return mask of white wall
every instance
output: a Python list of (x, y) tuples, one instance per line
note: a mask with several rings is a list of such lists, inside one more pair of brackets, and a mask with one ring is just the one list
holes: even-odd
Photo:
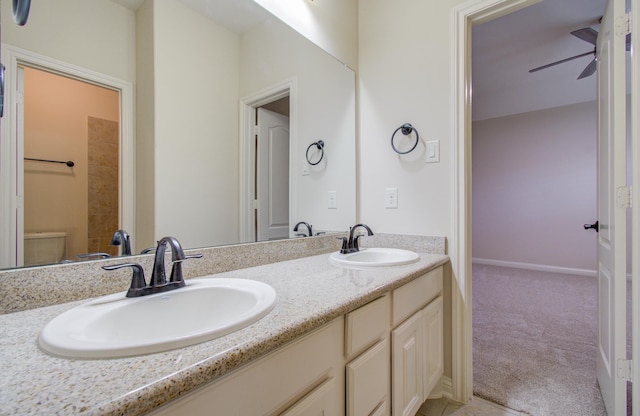
[(137, 74), (135, 107), (136, 115), (136, 159), (135, 163), (136, 175), (136, 219), (132, 242), (134, 251), (138, 252), (148, 247), (155, 246), (157, 240), (155, 234), (155, 185), (154, 178), (155, 166), (154, 149), (155, 127), (155, 110), (154, 105), (155, 101), (154, 88), (155, 83), (154, 66), (154, 38), (153, 33), (154, 1), (145, 1), (136, 13), (136, 50), (136, 70)]
[[(292, 131), (291, 141), (296, 141), (294, 163), (290, 167), (296, 199), (293, 222), (306, 221), (313, 225), (314, 230), (346, 230), (354, 223), (356, 215), (355, 140), (355, 74), (315, 45), (286, 25), (267, 22), (242, 36), (241, 61), (241, 96), (250, 95), (289, 79), (295, 78), (297, 88), (296, 113), (297, 131)], [(305, 157), (307, 146), (319, 140), (325, 141), (325, 158), (316, 166), (309, 166)], [(328, 209), (327, 204), (329, 190), (337, 191), (337, 209)], [(308, 170), (308, 175), (303, 175), (303, 169)]]
[(173, 234), (186, 248), (233, 243), (239, 241), (238, 118), (239, 67), (239, 38), (235, 33), (215, 24), (211, 20), (176, 1), (163, 0), (154, 2), (154, 65), (155, 97), (154, 147), (155, 207), (155, 238)]
[[(419, 0), (360, 0), (359, 42), (359, 102), (360, 110), (359, 159), (359, 190), (360, 196), (359, 219), (372, 227), (374, 231), (446, 236), (451, 238), (451, 131), (452, 115), (451, 92), (451, 8), (460, 1), (427, 2)], [(405, 157), (396, 154), (391, 147), (390, 138), (393, 131), (405, 122), (413, 123), (424, 140), (440, 140), (440, 163), (424, 164), (424, 145)], [(398, 209), (385, 209), (384, 192), (387, 187), (398, 187)]]
[(1, 1), (2, 42), (85, 68), (131, 82), (135, 81), (135, 17), (134, 12), (110, 0), (56, 0), (56, 1), (33, 2), (28, 22), (25, 26), (17, 26), (12, 19), (11, 1)]
[(584, 103), (473, 122), (473, 170), (472, 174), (473, 192), (473, 243), (472, 250), (474, 258), (504, 262), (524, 263), (539, 266), (595, 271), (597, 255), (597, 232), (583, 230), (583, 224), (596, 222), (597, 217), (597, 102)]
[(358, 63), (358, 46), (357, 42), (358, 34), (358, 0), (290, 0), (286, 1), (276, 0), (255, 0), (256, 2), (289, 25), (297, 31), (353, 69), (357, 69)]

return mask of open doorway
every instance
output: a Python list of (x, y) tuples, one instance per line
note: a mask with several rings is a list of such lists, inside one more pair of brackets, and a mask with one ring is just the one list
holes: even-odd
[(290, 138), (290, 124), (289, 97), (287, 96), (256, 108), (256, 114), (257, 126), (255, 138), (255, 178), (254, 182), (256, 203), (255, 216), (255, 231), (256, 241), (266, 241), (289, 238), (289, 182), (290, 170), (289, 166)]
[[(593, 62), (593, 53), (545, 70), (549, 85), (534, 85), (544, 77), (528, 73), (528, 69), (569, 56), (579, 55), (587, 45), (570, 32), (587, 26), (596, 32), (607, 1), (577, 2), (551, 0), (474, 27), (473, 80), (472, 176), (473, 190), (473, 327), (474, 393), (511, 408), (536, 414), (563, 414), (562, 405), (569, 404), (570, 411), (579, 414), (606, 414), (596, 382), (596, 358), (598, 354), (598, 327), (597, 235), (593, 229), (584, 230), (597, 220), (597, 105), (595, 78), (575, 79)], [(566, 42), (546, 61), (534, 61), (557, 34), (545, 27), (550, 26), (565, 32)], [(530, 78), (504, 73), (509, 55), (518, 56), (518, 50), (527, 50), (523, 67), (512, 66)], [(483, 36), (493, 40), (495, 57), (488, 57), (482, 52)], [(490, 91), (491, 82), (486, 73), (502, 83), (497, 91)], [(562, 71), (572, 76), (562, 81)], [(501, 42), (501, 48), (495, 48), (495, 41)], [(493, 63), (502, 67), (491, 69)]]
[[(96, 198), (90, 203), (96, 207), (112, 204), (115, 199), (111, 195), (106, 202), (100, 198), (108, 193), (117, 194), (117, 204), (111, 215), (115, 209), (119, 228), (134, 230), (135, 189), (134, 156), (133, 87), (131, 83), (81, 67), (8, 45), (2, 45), (2, 60), (5, 67), (5, 103), (0, 140), (0, 192), (3, 202), (0, 206), (0, 221), (3, 231), (0, 236), (0, 267), (17, 267), (25, 264), (25, 232), (40, 237), (51, 237), (58, 252), (62, 252), (63, 259), (78, 260), (77, 254), (83, 254), (92, 249), (88, 228), (89, 196), (89, 134), (93, 137), (92, 159), (104, 161), (106, 152), (117, 160), (92, 172)], [(49, 217), (54, 221), (53, 203), (37, 199), (44, 195), (43, 189), (49, 191), (47, 185), (40, 184), (26, 197), (35, 199), (27, 204), (27, 210), (36, 209), (36, 214), (28, 218), (25, 230), (25, 179), (27, 175), (33, 176), (26, 181), (46, 179), (55, 182), (59, 192), (52, 193), (58, 204), (75, 215), (86, 219), (86, 227), (43, 222)], [(109, 111), (97, 110), (97, 106), (88, 103), (85, 92), (73, 98), (68, 98), (71, 82), (76, 82), (80, 89), (99, 91), (98, 95), (112, 98)], [(44, 89), (54, 89), (48, 100), (38, 104), (38, 99), (30, 98), (29, 86), (35, 77), (40, 78), (39, 86), (33, 89), (36, 96)], [(32, 105), (40, 106), (37, 120), (27, 134), (25, 126), (31, 116), (25, 115)], [(80, 109), (82, 122), (61, 112), (65, 106), (78, 108), (84, 105), (88, 108)], [(106, 133), (111, 138), (117, 138), (117, 144), (109, 143), (110, 150), (100, 148)], [(81, 243), (81, 248), (71, 247), (64, 242), (60, 251), (60, 241), (68, 237)], [(36, 141), (25, 149), (25, 135), (33, 136)], [(80, 200), (85, 207), (81, 214), (71, 200)], [(104, 187), (104, 180), (107, 176), (115, 180), (110, 181), (110, 190)], [(84, 144), (73, 142), (82, 135)], [(77, 188), (83, 195), (71, 192), (70, 188)], [(56, 127), (58, 131), (51, 134), (50, 126)], [(102, 218), (94, 222), (100, 226)], [(84, 152), (75, 154), (82, 147)]]
[[(114, 90), (32, 67), (20, 65), (22, 83), (19, 87), (24, 93), (22, 141), (24, 152), (23, 186), (24, 198), (24, 266), (59, 262), (65, 260), (77, 260), (79, 255), (86, 253), (104, 253), (117, 256), (117, 247), (110, 245), (113, 232), (119, 229), (120, 116), (119, 93)], [(63, 250), (56, 249), (61, 243)]]
[[(599, 255), (598, 277), (599, 281), (599, 304), (606, 303), (607, 307), (598, 307), (599, 332), (598, 381), (606, 383), (608, 391), (615, 393), (615, 400), (606, 402), (618, 408), (623, 408), (625, 372), (616, 374), (616, 369), (631, 366), (625, 348), (624, 316), (626, 281), (624, 262), (625, 210), (630, 206), (626, 202), (630, 190), (624, 177), (625, 155), (623, 110), (625, 106), (624, 73), (637, 74), (637, 56), (631, 56), (630, 72), (625, 70), (624, 35), (630, 27), (613, 28), (613, 22), (623, 21), (629, 14), (625, 14), (624, 0), (608, 0), (603, 26), (603, 42), (607, 42), (606, 54), (600, 54), (598, 64), (604, 71), (598, 70), (599, 103), (605, 104), (599, 110), (599, 141), (613, 144), (615, 152), (599, 152), (599, 165), (608, 169), (598, 169), (598, 182), (614, 188), (599, 193), (599, 217), (601, 225), (598, 242), (612, 241), (615, 233), (616, 250), (612, 245), (604, 256)], [(452, 91), (455, 121), (452, 128), (454, 161), (452, 170), (454, 189), (453, 206), (458, 208), (454, 213), (453, 234), (456, 238), (450, 247), (452, 267), (459, 289), (453, 296), (453, 375), (452, 379), (454, 398), (463, 401), (469, 400), (473, 392), (472, 280), (471, 267), (472, 252), (471, 245), (471, 193), (471, 43), (472, 27), (536, 3), (536, 0), (469, 1), (453, 10), (455, 69)], [(636, 118), (631, 117), (631, 147), (635, 149), (638, 142)], [(631, 101), (637, 104), (638, 83), (631, 81)], [(632, 299), (634, 314), (637, 309), (638, 293), (634, 284)], [(632, 227), (632, 241), (638, 241), (637, 227)], [(633, 325), (633, 339), (638, 340), (638, 325)], [(632, 273), (633, 282), (637, 281), (637, 269), (634, 262)], [(638, 344), (633, 345), (633, 354), (637, 359)], [(614, 264), (615, 272), (607, 272), (607, 266)], [(631, 49), (638, 34), (633, 31)], [(633, 359), (634, 369), (640, 360)], [(634, 6), (632, 12), (635, 17), (638, 11)], [(637, 167), (634, 150), (634, 172)], [(637, 218), (635, 204), (632, 215)], [(609, 124), (615, 127), (609, 131)], [(601, 374), (603, 368), (608, 374)]]
[(296, 181), (295, 177), (296, 165), (294, 157), (297, 151), (296, 137), (297, 131), (297, 85), (295, 79), (289, 79), (240, 99), (240, 190), (241, 200), (240, 233), (241, 241), (246, 242), (273, 240), (291, 237), (290, 225), (296, 204)]

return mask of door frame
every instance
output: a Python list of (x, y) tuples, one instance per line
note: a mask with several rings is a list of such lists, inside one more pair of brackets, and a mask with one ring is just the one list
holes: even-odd
[(17, 209), (22, 209), (22, 204), (18, 196), (18, 185), (15, 179), (16, 172), (23, 170), (23, 152), (16, 139), (18, 126), (16, 107), (19, 97), (16, 97), (18, 65), (30, 66), (107, 88), (119, 92), (120, 108), (120, 163), (119, 182), (120, 186), (119, 197), (120, 202), (119, 219), (121, 228), (135, 231), (135, 143), (134, 92), (132, 83), (49, 57), (6, 44), (2, 44), (2, 61), (6, 67), (5, 76), (5, 101), (3, 122), (1, 123), (0, 162), (2, 169), (0, 173), (0, 195), (3, 201), (10, 201), (10, 207), (0, 206), (0, 221), (2, 232), (0, 236), (0, 267), (15, 267), (17, 259), (16, 243), (23, 230), (17, 230), (18, 219), (15, 213)]
[[(452, 237), (449, 249), (453, 275), (452, 310), (452, 395), (455, 400), (467, 402), (473, 395), (472, 351), (471, 220), (471, 30), (473, 25), (482, 23), (532, 5), (541, 0), (471, 0), (452, 9), (452, 74), (451, 91), (453, 110), (451, 129), (453, 139), (452, 160)], [(631, 142), (633, 177), (640, 178), (640, 130), (637, 122), (640, 118), (640, 75), (633, 68), (640, 68), (640, 54), (632, 53), (631, 106)], [(640, 192), (632, 192), (632, 284), (633, 316), (640, 316), (640, 265), (640, 230), (637, 226), (640, 222)], [(633, 374), (640, 374), (640, 325), (633, 321)], [(640, 0), (631, 0), (632, 21), (640, 22)], [(640, 45), (640, 31), (632, 31), (632, 45)], [(632, 388), (634, 403), (640, 402), (640, 388)], [(640, 406), (634, 406), (633, 416), (640, 416)]]
[[(631, 142), (632, 178), (640, 179), (640, 129), (638, 120), (640, 120), (640, 76), (639, 72), (640, 66), (640, 51), (636, 48), (640, 47), (640, 30), (632, 30), (631, 41), (635, 51), (631, 56)], [(631, 183), (632, 189), (631, 227), (632, 233), (631, 237), (632, 275), (632, 317), (639, 317), (640, 313), (640, 266), (640, 183)], [(635, 376), (635, 384), (632, 389), (632, 403), (636, 404), (633, 408), (633, 416), (640, 416), (640, 390), (638, 378), (640, 374), (640, 325), (632, 318), (632, 372)], [(631, 22), (640, 22), (640, 0), (631, 0)]]
[(542, 0), (470, 0), (452, 9), (451, 35), (452, 43), (452, 78), (451, 82), (452, 110), (453, 117), (451, 126), (452, 146), (452, 198), (451, 205), (453, 210), (451, 237), (449, 248), (453, 278), (452, 299), (452, 396), (455, 401), (467, 402), (473, 394), (472, 339), (472, 282), (471, 267), (472, 261), (471, 242), (471, 78), (472, 26), (500, 17), (537, 3)]
[(241, 243), (255, 242), (254, 212), (255, 208), (255, 183), (254, 179), (255, 171), (255, 149), (253, 143), (255, 135), (256, 113), (257, 108), (284, 97), (289, 96), (289, 106), (290, 110), (289, 121), (290, 128), (289, 153), (289, 224), (293, 223), (296, 205), (297, 176), (293, 173), (298, 171), (296, 154), (298, 149), (297, 136), (298, 138), (297, 79), (294, 77), (248, 95), (240, 99), (239, 120), (240, 124), (239, 128), (240, 208), (240, 233)]

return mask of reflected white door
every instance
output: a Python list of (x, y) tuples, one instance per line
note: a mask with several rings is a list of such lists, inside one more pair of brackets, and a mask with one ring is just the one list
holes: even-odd
[(258, 241), (280, 239), (289, 237), (289, 118), (274, 112), (258, 107), (258, 127), (256, 160), (257, 226), (256, 235)]
[(597, 377), (607, 411), (609, 416), (626, 416), (626, 382), (618, 376), (618, 365), (623, 364), (626, 357), (626, 208), (624, 194), (626, 187), (626, 133), (625, 44), (625, 33), (616, 32), (616, 22), (625, 12), (625, 0), (609, 0), (600, 30), (597, 43), (598, 109), (599, 114), (598, 139), (598, 217), (600, 228), (598, 235), (598, 347)]
[[(633, 408), (633, 416), (640, 416), (640, 384), (638, 380), (640, 373), (640, 324), (637, 319), (640, 315), (640, 195), (639, 189), (640, 181), (640, 56), (637, 52), (640, 45), (640, 29), (631, 32), (631, 40), (632, 48), (630, 73), (631, 83), (631, 109), (630, 126), (631, 130), (632, 176), (631, 185), (636, 188), (632, 195), (631, 253), (632, 271), (632, 355), (633, 367), (632, 374), (635, 374), (635, 382), (632, 389), (632, 403), (636, 404)], [(632, 0), (631, 5), (631, 21), (640, 22), (640, 0)]]

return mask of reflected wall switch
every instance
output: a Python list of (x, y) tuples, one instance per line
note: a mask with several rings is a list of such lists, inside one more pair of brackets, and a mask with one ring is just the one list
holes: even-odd
[(430, 163), (439, 162), (439, 142), (440, 141), (437, 140), (433, 141), (428, 141), (424, 144), (426, 144), (426, 158), (425, 162)]
[(390, 209), (394, 209), (398, 208), (398, 197), (397, 188), (386, 188), (385, 193), (385, 208)]
[(328, 191), (328, 208), (331, 209), (337, 209), (337, 191)]

